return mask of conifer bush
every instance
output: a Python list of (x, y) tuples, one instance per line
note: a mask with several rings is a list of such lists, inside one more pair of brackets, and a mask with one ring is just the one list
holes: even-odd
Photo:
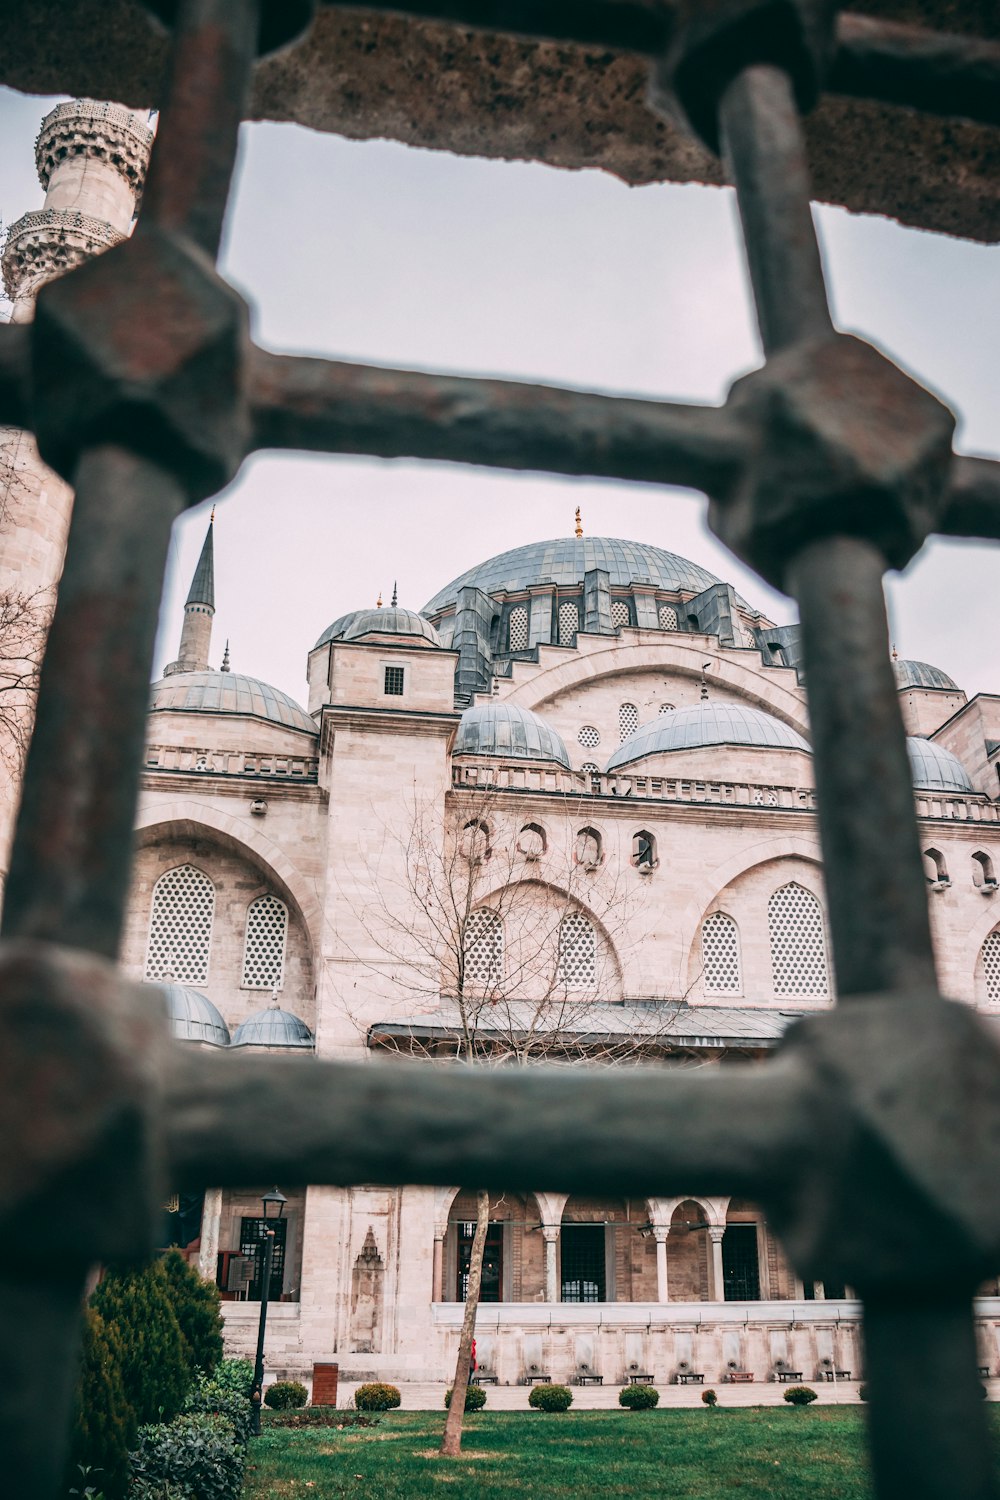
[[(487, 1398), (485, 1390), (479, 1385), (469, 1384), (466, 1390), (464, 1410), (468, 1412), (480, 1410), (486, 1406)], [(446, 1409), (450, 1407), (453, 1391), (451, 1387), (445, 1392), (444, 1405)]]
[(659, 1391), (650, 1385), (633, 1385), (620, 1390), (618, 1399), (620, 1406), (633, 1410), (645, 1410), (655, 1408), (659, 1401)]
[(119, 1336), (121, 1377), (126, 1399), (134, 1413), (135, 1425), (172, 1420), (180, 1411), (193, 1379), (189, 1353), (176, 1313), (170, 1285), (162, 1260), (155, 1260), (141, 1269), (109, 1270), (95, 1291), (89, 1304)]
[(573, 1393), (567, 1386), (550, 1384), (532, 1386), (529, 1396), (529, 1405), (536, 1410), (551, 1412), (560, 1412), (568, 1410), (573, 1400)]
[(798, 1406), (805, 1406), (818, 1399), (817, 1394), (812, 1388), (802, 1385), (788, 1387), (783, 1394), (783, 1398), (787, 1403)]
[(374, 1382), (361, 1385), (357, 1388), (354, 1398), (356, 1409), (363, 1411), (383, 1411), (400, 1407), (401, 1397), (399, 1390), (393, 1385), (380, 1382)]
[(109, 1500), (120, 1500), (126, 1493), (130, 1472), (128, 1454), (135, 1440), (136, 1428), (134, 1413), (126, 1398), (121, 1372), (122, 1354), (118, 1333), (113, 1326), (109, 1326), (95, 1309), (89, 1307), (85, 1310), (82, 1334), (81, 1371), (70, 1443), (70, 1476), (67, 1486), (75, 1481), (79, 1487), (81, 1472), (86, 1472), (86, 1484), (91, 1484)]
[(222, 1359), (223, 1350), (221, 1300), (217, 1287), (199, 1275), (175, 1248), (161, 1258), (174, 1309), (187, 1349), (192, 1369), (206, 1373), (213, 1371)]

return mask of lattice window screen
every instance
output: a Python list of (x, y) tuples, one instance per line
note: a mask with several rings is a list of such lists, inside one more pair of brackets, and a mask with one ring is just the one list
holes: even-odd
[(527, 650), (529, 642), (528, 611), (527, 606), (519, 605), (512, 609), (510, 613), (508, 628), (508, 649), (512, 651)]
[(596, 763), (590, 762), (586, 762), (580, 767), (581, 771), (595, 775), (599, 774), (599, 768)]
[(629, 703), (622, 703), (619, 709), (619, 725), (620, 739), (623, 743), (639, 728), (639, 714), (636, 705)]
[(660, 716), (675, 711), (675, 705), (671, 703), (661, 703), (658, 712)]
[(499, 915), (488, 909), (479, 909), (471, 914), (465, 931), (464, 948), (465, 965), (464, 970), (466, 984), (476, 988), (490, 989), (499, 984), (503, 969), (503, 924)]
[(178, 983), (195, 985), (207, 982), (214, 909), (215, 889), (210, 879), (201, 871), (190, 865), (183, 865), (164, 872), (154, 886), (145, 972), (145, 979), (159, 982), (169, 978)]
[(740, 994), (742, 990), (738, 928), (735, 921), (724, 913), (716, 912), (707, 917), (702, 926), (702, 944), (704, 987), (707, 992), (726, 994)]
[(596, 937), (594, 928), (588, 919), (580, 912), (569, 912), (560, 923), (557, 978), (559, 983), (569, 989), (582, 989), (593, 986), (596, 982)]
[(285, 904), (272, 894), (266, 894), (253, 902), (248, 907), (242, 983), (244, 987), (266, 989), (280, 988), (283, 980), (283, 970), (288, 922), (288, 913)]
[(611, 614), (612, 624), (615, 628), (630, 625), (631, 619), (629, 606), (627, 601), (623, 599), (613, 599), (611, 606)]
[(660, 628), (666, 630), (678, 630), (678, 618), (676, 609), (672, 606), (667, 604), (661, 603), (658, 607), (658, 617)]
[(600, 743), (601, 738), (599, 730), (594, 725), (585, 725), (580, 730), (578, 734), (578, 742), (583, 748), (587, 749), (596, 748)]
[(572, 645), (580, 624), (579, 609), (576, 601), (565, 601), (560, 604), (558, 613), (559, 629), (559, 643), (563, 645)]
[(986, 999), (991, 1002), (1000, 1002), (1000, 931), (994, 931), (987, 936), (981, 951), (986, 988)]
[(810, 892), (793, 881), (773, 893), (768, 904), (768, 922), (774, 990), (775, 995), (813, 995), (827, 997), (830, 991), (823, 918), (819, 902)]

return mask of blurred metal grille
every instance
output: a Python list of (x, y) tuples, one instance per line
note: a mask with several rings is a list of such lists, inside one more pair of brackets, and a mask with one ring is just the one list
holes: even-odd
[[(160, 0), (153, 8), (176, 21), (172, 74), (136, 235), (41, 291), (34, 325), (0, 327), (0, 421), (33, 429), (45, 457), (77, 492), (68, 554), (48, 647), (5, 908), (0, 1021), (5, 1220), (0, 1277), (5, 1363), (0, 1420), (9, 1492), (25, 1498), (56, 1492), (82, 1289), (88, 1265), (150, 1248), (163, 1191), (280, 1178), (319, 1183), (479, 1183), (485, 1187), (621, 1193), (736, 1192), (762, 1202), (804, 1280), (856, 1286), (864, 1302), (873, 1461), (879, 1496), (975, 1498), (995, 1494), (970, 1313), (975, 1286), (1000, 1263), (1000, 1061), (972, 1013), (937, 996), (911, 784), (886, 636), (881, 574), (908, 561), (931, 532), (1000, 538), (1000, 464), (953, 454), (951, 413), (873, 349), (832, 329), (812, 223), (800, 117), (824, 88), (996, 124), (1000, 118), (1000, 46), (844, 14), (819, 0), (441, 0), (368, 6), (640, 53), (650, 59), (655, 101), (721, 154), (737, 192), (766, 362), (716, 409), (273, 355), (250, 345), (244, 304), (213, 270), (255, 51), (287, 41), (307, 20), (307, 0)], [(773, 1063), (718, 1075), (523, 1073), (477, 1077), (320, 1062), (305, 1072), (276, 1059), (181, 1051), (114, 967), (125, 903), (154, 629), (171, 524), (180, 512), (228, 483), (249, 451), (264, 447), (434, 458), (703, 488), (719, 536), (800, 604), (839, 1008), (796, 1029)], [(632, 1149), (626, 1125), (644, 1121), (643, 1151)]]

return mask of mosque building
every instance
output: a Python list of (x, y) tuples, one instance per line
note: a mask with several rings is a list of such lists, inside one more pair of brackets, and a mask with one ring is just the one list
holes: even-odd
[[(721, 1067), (766, 1057), (796, 1019), (835, 1004), (798, 627), (776, 625), (708, 570), (654, 544), (585, 535), (578, 514), (575, 535), (524, 545), (470, 567), (419, 609), (351, 600), (307, 654), (308, 703), (235, 669), (213, 638), (215, 524), (210, 522), (186, 603), (177, 655), (152, 687), (131, 903), (121, 957), (126, 971), (167, 998), (173, 1032), (183, 1045), (284, 1054), (305, 1070), (318, 1058), (384, 1058), (393, 1066), (523, 1065)], [(650, 1372), (659, 1384), (700, 1372), (711, 1384), (732, 1374), (860, 1372), (860, 1310), (848, 1287), (799, 1281), (756, 1204), (734, 1197), (568, 1197), (540, 1190), (494, 1195), (477, 1332), (479, 1363), (504, 1383)], [(478, 1185), (337, 1188), (280, 1184), (289, 1204), (279, 1226), (268, 1334), (270, 1372), (307, 1378), (315, 1362), (338, 1362), (343, 1379), (444, 1380), (454, 1368)], [(1000, 1017), (1000, 696), (968, 696), (939, 669), (897, 659), (941, 987), (950, 997)], [(82, 101), (60, 106), (44, 121), (37, 148), (47, 207), (10, 228), (2, 266), (17, 317), (28, 317), (38, 284), (128, 232), (140, 190), (150, 130), (125, 109)], [(261, 1192), (270, 1182), (181, 1203), (168, 1232), (221, 1288), (230, 1351), (250, 1352), (257, 1332)], [(72, 498), (19, 435), (1, 431), (3, 575), (49, 589), (57, 577)], [(1000, 1302), (993, 1283), (978, 1304), (983, 1364), (1000, 1360)], [(6, 839), (17, 787), (8, 787), (0, 833)]]

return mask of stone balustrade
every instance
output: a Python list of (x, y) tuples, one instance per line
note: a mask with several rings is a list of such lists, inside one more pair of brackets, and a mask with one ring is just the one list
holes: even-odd
[(151, 745), (146, 749), (145, 771), (159, 771), (196, 776), (218, 776), (271, 781), (292, 781), (315, 784), (318, 779), (318, 758), (274, 753), (264, 753), (175, 746)]

